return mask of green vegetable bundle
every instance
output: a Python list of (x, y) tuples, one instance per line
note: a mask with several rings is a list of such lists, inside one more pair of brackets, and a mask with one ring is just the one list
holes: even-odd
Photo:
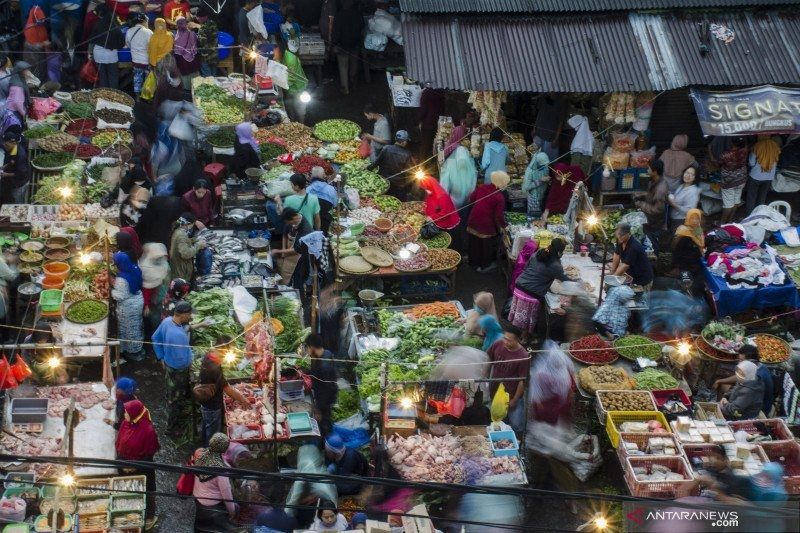
[(527, 224), (527, 215), (524, 213), (513, 212), (507, 211), (506, 214), (506, 219), (509, 224)]
[(56, 132), (55, 128), (49, 125), (39, 125), (31, 128), (26, 131), (24, 136), (29, 140), (36, 139), (40, 139), (48, 136)]
[(400, 200), (393, 196), (387, 195), (381, 195), (374, 198), (373, 200), (379, 210), (383, 212), (395, 210), (399, 209), (401, 206)]
[(260, 157), (261, 161), (265, 162), (275, 158), (283, 154), (287, 153), (287, 149), (283, 146), (276, 143), (264, 142), (259, 145)]
[(65, 166), (74, 159), (73, 154), (66, 152), (46, 152), (38, 155), (32, 160), (32, 164), (34, 167), (45, 168), (59, 168)]
[(85, 201), (92, 203), (98, 203), (111, 189), (111, 185), (108, 183), (101, 180), (86, 186), (84, 190)]
[(193, 93), (196, 100), (197, 106), (202, 112), (207, 123), (214, 124), (228, 124), (241, 122), (244, 118), (244, 112), (247, 105), (245, 101), (234, 96), (218, 86), (211, 84), (202, 84), (194, 88)]
[(667, 372), (652, 368), (648, 368), (633, 375), (636, 382), (636, 388), (639, 390), (654, 390), (673, 389), (677, 387), (679, 382)]
[[(60, 175), (46, 176), (40, 179), (35, 193), (32, 198), (32, 203), (47, 205), (59, 204), (65, 201), (62, 193), (64, 188), (67, 187), (71, 189), (72, 193), (69, 199), (69, 203), (83, 203), (84, 190), (80, 185), (80, 181), (79, 177), (74, 177), (70, 174), (65, 172)], [(76, 161), (83, 163), (81, 160)]]
[(335, 119), (321, 121), (314, 126), (314, 136), (321, 140), (328, 142), (340, 142), (354, 139), (360, 132), (360, 127), (355, 123), (347, 120)]
[(638, 335), (628, 335), (614, 341), (614, 346), (619, 355), (633, 361), (638, 357), (643, 357), (652, 360), (658, 360), (661, 356), (661, 346), (654, 341), (646, 337)]
[(92, 117), (94, 109), (91, 104), (85, 103), (70, 102), (63, 105), (64, 109), (69, 116), (73, 118), (83, 118), (83, 119)]
[(388, 190), (390, 182), (375, 172), (366, 169), (369, 163), (368, 161), (355, 161), (341, 166), (340, 171), (346, 178), (346, 185), (354, 188), (358, 191), (360, 196), (368, 197), (382, 195)]
[(261, 179), (262, 182), (267, 182), (275, 180), (279, 178), (283, 174), (287, 172), (292, 173), (292, 167), (288, 165), (279, 165), (275, 167), (262, 174)]
[(210, 134), (206, 138), (209, 144), (216, 147), (224, 148), (233, 147), (237, 137), (233, 127), (222, 127)]
[(357, 390), (353, 389), (339, 389), (336, 402), (333, 407), (332, 414), (333, 421), (337, 422), (348, 418), (357, 413), (360, 409), (360, 400)]

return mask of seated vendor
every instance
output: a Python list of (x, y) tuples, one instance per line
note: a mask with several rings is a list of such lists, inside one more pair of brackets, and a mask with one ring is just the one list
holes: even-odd
[(631, 233), (631, 226), (621, 221), (616, 228), (615, 235), (617, 243), (609, 270), (609, 274), (619, 276), (628, 275), (632, 277), (632, 284), (644, 287), (647, 291), (651, 287), (654, 276), (652, 266), (642, 245)]
[[(768, 416), (772, 409), (775, 396), (774, 383), (772, 375), (767, 367), (760, 362), (760, 355), (757, 347), (746, 343), (739, 351), (739, 361), (750, 361), (757, 365), (757, 379), (762, 382), (764, 389), (764, 397), (761, 411)], [(726, 378), (717, 379), (712, 386), (721, 396), (725, 393), (733, 386), (737, 383), (737, 376), (734, 374)]]
[[(343, 440), (337, 434), (330, 434), (325, 441), (325, 456), (328, 463), (327, 468), (328, 472), (340, 476), (366, 476), (368, 473), (368, 463), (364, 456), (356, 450), (346, 447)], [(335, 482), (339, 496), (357, 494), (361, 491), (363, 484), (359, 479), (347, 480), (337, 479)]]
[(753, 419), (757, 417), (762, 408), (764, 397), (764, 385), (757, 377), (758, 367), (751, 361), (746, 360), (739, 363), (736, 368), (736, 374), (737, 384), (720, 400), (720, 409), (726, 420), (734, 420)]
[(592, 318), (595, 326), (600, 333), (604, 335), (618, 337), (624, 336), (628, 328), (628, 323), (630, 316), (630, 309), (627, 304), (633, 299), (635, 295), (634, 291), (629, 287), (624, 285), (611, 288), (602, 304)]

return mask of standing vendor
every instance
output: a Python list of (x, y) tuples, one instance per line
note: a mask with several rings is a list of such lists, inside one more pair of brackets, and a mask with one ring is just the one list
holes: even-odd
[(311, 361), (309, 374), (312, 378), (312, 390), (314, 406), (320, 417), (322, 435), (326, 435), (329, 431), (331, 424), (331, 409), (337, 398), (338, 390), (336, 369), (333, 361), (334, 357), (332, 352), (324, 348), (322, 337), (317, 334), (310, 334), (306, 340), (306, 344)]
[(654, 275), (652, 266), (642, 245), (631, 233), (631, 227), (628, 223), (622, 222), (616, 226), (615, 235), (617, 242), (609, 271), (611, 275), (622, 276), (628, 273), (632, 278), (632, 284), (642, 286), (646, 291), (651, 288)]
[(292, 208), (287, 207), (282, 210), (281, 217), (285, 224), (287, 229), (282, 238), (282, 248), (273, 251), (274, 258), (279, 258), (278, 268), (284, 284), (293, 284), (293, 276), (296, 267), (301, 257), (299, 240), (306, 235), (312, 232), (311, 226), (299, 212)]
[(523, 432), (525, 424), (525, 416), (524, 395), (526, 384), (525, 378), (528, 374), (530, 357), (524, 346), (520, 343), (521, 331), (516, 327), (508, 325), (502, 338), (494, 343), (487, 351), (491, 362), (491, 378), (502, 380), (490, 384), (491, 394), (493, 398), (500, 384), (503, 384), (509, 396), (508, 414), (507, 419), (509, 424), (517, 432)]
[(202, 239), (195, 241), (190, 237), (189, 232), (195, 224), (196, 220), (195, 215), (190, 212), (184, 212), (174, 224), (174, 230), (171, 237), (169, 252), (169, 261), (171, 269), (171, 274), (173, 278), (181, 278), (187, 280), (191, 280), (194, 273), (194, 259), (198, 252), (206, 247), (206, 242)]
[[(364, 456), (356, 450), (347, 447), (339, 435), (335, 434), (330, 434), (325, 441), (325, 455), (327, 462), (327, 471), (332, 474), (349, 477), (352, 476), (366, 476), (368, 472), (368, 463)], [(351, 480), (336, 479), (335, 483), (339, 495), (352, 495), (357, 494), (361, 491), (363, 484), (360, 480), (355, 479)]]
[(6, 184), (3, 188), (10, 191), (10, 196), (13, 203), (18, 204), (24, 204), (28, 202), (28, 192), (31, 176), (28, 158), (27, 143), (16, 131), (7, 131), (3, 137), (3, 146), (5, 153), (5, 161), (0, 176)]

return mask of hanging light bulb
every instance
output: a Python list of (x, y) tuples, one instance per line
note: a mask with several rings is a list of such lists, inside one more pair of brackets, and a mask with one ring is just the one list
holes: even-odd
[(223, 361), (228, 364), (232, 363), (236, 360), (237, 356), (235, 352), (233, 350), (229, 350), (229, 351), (225, 353), (223, 357)]
[(82, 265), (88, 265), (90, 261), (90, 259), (89, 255), (85, 253), (81, 253), (79, 256), (79, 260)]
[(596, 214), (592, 214), (587, 217), (586, 222), (589, 227), (593, 227), (597, 225), (599, 222), (599, 218)]
[(419, 181), (423, 180), (425, 176), (425, 175), (424, 171), (420, 170), (419, 170), (415, 172), (415, 178)]
[(68, 199), (72, 194), (72, 190), (69, 186), (65, 186), (60, 189), (61, 196), (65, 199)]
[(59, 483), (63, 486), (68, 487), (72, 486), (75, 482), (74, 476), (72, 474), (68, 473), (66, 474), (65, 474), (59, 478)]
[(258, 55), (257, 51), (254, 49), (252, 49), (249, 53), (248, 55), (249, 59), (253, 60), (257, 59)]
[(402, 397), (400, 401), (400, 405), (402, 409), (407, 410), (413, 407), (413, 401), (408, 397)]
[(603, 178), (609, 178), (611, 174), (611, 173), (610, 169), (606, 166), (604, 166), (602, 174)]
[(54, 369), (58, 368), (61, 364), (61, 360), (56, 356), (51, 356), (47, 361), (49, 368)]
[(311, 100), (311, 95), (307, 91), (303, 91), (300, 95), (299, 100), (303, 103), (309, 103)]

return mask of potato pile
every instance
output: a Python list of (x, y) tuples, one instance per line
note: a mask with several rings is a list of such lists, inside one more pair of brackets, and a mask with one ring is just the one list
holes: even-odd
[(589, 366), (584, 368), (579, 371), (578, 376), (581, 387), (588, 392), (592, 394), (599, 390), (629, 390), (633, 388), (633, 384), (630, 377), (624, 369), (608, 365), (602, 365), (600, 366)]
[(649, 411), (654, 410), (654, 406), (648, 394), (643, 394), (635, 392), (629, 392), (622, 391), (618, 392), (598, 392), (601, 405), (605, 411)]

